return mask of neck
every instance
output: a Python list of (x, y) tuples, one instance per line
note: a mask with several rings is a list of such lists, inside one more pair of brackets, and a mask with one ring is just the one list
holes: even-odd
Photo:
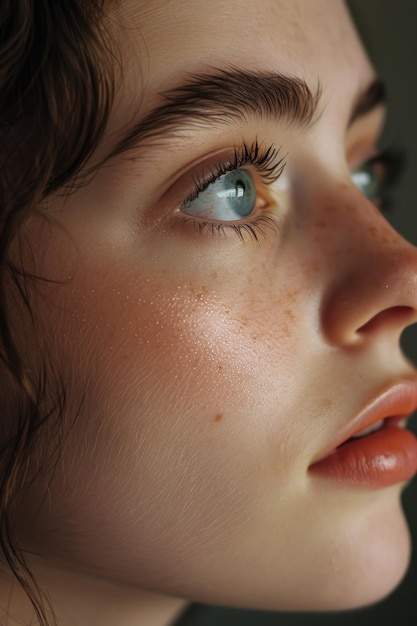
[[(60, 626), (118, 626), (136, 626), (141, 623), (150, 626), (172, 626), (186, 606), (186, 601), (168, 596), (161, 595), (114, 583), (58, 569), (38, 567), (34, 571), (36, 580), (51, 599), (57, 621)], [(2, 576), (0, 580), (0, 617), (8, 616), (10, 626), (15, 626), (27, 623), (33, 618), (33, 608), (19, 585)]]

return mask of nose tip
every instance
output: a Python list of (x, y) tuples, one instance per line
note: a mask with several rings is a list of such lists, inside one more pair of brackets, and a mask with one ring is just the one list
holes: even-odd
[(340, 251), (342, 270), (327, 292), (321, 314), (322, 327), (328, 341), (333, 344), (351, 346), (384, 335), (393, 337), (398, 341), (403, 330), (408, 326), (417, 322), (417, 248), (405, 240), (384, 221), (384, 225), (370, 242), (363, 239), (354, 250), (349, 250), (349, 259), (343, 257), (348, 254), (347, 249)]

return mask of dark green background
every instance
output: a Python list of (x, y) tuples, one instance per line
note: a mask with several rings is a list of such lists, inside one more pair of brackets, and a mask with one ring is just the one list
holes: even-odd
[[(393, 206), (387, 217), (406, 238), (417, 244), (417, 42), (417, 0), (351, 0), (349, 4), (370, 55), (378, 71), (387, 84), (389, 100), (389, 117), (382, 144), (404, 147), (407, 152), (407, 167), (398, 189), (395, 193)], [(413, 532), (414, 553), (409, 573), (401, 585), (389, 598), (377, 605), (368, 609), (336, 614), (302, 614), (275, 613), (195, 606), (190, 609), (181, 622), (181, 626), (377, 626), (417, 626), (417, 478), (405, 492), (403, 497), (404, 505)], [(405, 331), (403, 338), (403, 347), (410, 357), (417, 363), (417, 327)]]

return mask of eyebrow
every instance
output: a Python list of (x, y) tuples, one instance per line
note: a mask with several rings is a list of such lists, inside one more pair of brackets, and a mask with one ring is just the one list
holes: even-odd
[(299, 127), (308, 126), (312, 124), (318, 111), (321, 89), (319, 83), (314, 94), (305, 81), (299, 78), (272, 72), (252, 71), (230, 68), (214, 71), (208, 74), (191, 75), (185, 83), (160, 94), (162, 103), (129, 129), (112, 150), (108, 158), (144, 144), (155, 143), (183, 129), (196, 127), (203, 128), (209, 125), (218, 126), (228, 121), (241, 123), (253, 117), (281, 120)]
[[(300, 128), (309, 127), (317, 120), (320, 114), (321, 88), (319, 81), (314, 93), (302, 78), (273, 72), (257, 71), (249, 71), (236, 68), (227, 68), (205, 74), (191, 75), (186, 82), (160, 94), (162, 103), (152, 110), (141, 120), (128, 129), (111, 151), (105, 160), (127, 151), (150, 145), (155, 145), (183, 129), (192, 128), (203, 128), (209, 125), (218, 126), (229, 121), (241, 123), (253, 117), (282, 121)], [(385, 87), (377, 78), (356, 101), (349, 121), (349, 125), (385, 101)]]
[(349, 127), (358, 119), (366, 115), (379, 106), (386, 104), (386, 88), (383, 82), (379, 79), (375, 79), (364, 92), (360, 94), (354, 106), (349, 122)]

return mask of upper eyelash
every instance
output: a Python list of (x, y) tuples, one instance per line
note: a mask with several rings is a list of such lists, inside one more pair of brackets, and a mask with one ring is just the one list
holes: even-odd
[(407, 151), (401, 147), (388, 147), (383, 150), (367, 161), (367, 164), (379, 164), (383, 166), (384, 170), (384, 174), (380, 184), (380, 192), (381, 204), (379, 208), (384, 212), (388, 212), (392, 207), (392, 199), (391, 190), (395, 188), (402, 176), (406, 167), (407, 157)]
[(194, 191), (186, 198), (182, 204), (184, 206), (196, 198), (201, 193), (206, 190), (209, 185), (215, 182), (222, 176), (228, 173), (248, 165), (254, 166), (265, 183), (270, 184), (274, 183), (281, 175), (286, 165), (286, 155), (280, 158), (279, 157), (281, 146), (277, 148), (273, 144), (266, 148), (263, 144), (259, 144), (257, 138), (253, 143), (249, 145), (244, 141), (240, 147), (235, 147), (233, 158), (229, 161), (217, 163), (204, 177), (193, 177)]

